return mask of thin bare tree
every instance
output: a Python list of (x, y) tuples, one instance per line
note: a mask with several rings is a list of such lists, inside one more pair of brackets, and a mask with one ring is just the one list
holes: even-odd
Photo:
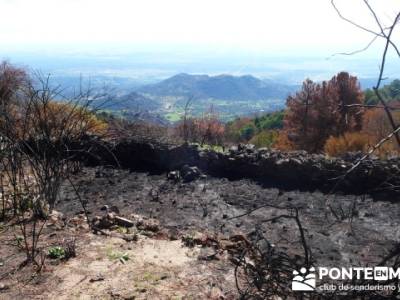
[(367, 0), (363, 0), (364, 5), (370, 13), (373, 24), (376, 24), (379, 30), (378, 31), (362, 25), (345, 16), (336, 5), (335, 0), (331, 0), (332, 5), (340, 18), (358, 28), (359, 29), (372, 35), (372, 39), (366, 46), (361, 49), (346, 53), (339, 53), (346, 55), (353, 55), (367, 50), (378, 40), (383, 39), (384, 44), (377, 81), (373, 89), (381, 105), (380, 108), (384, 109), (384, 110), (393, 130), (392, 134), (395, 138), (399, 147), (400, 147), (400, 136), (397, 129), (399, 125), (394, 120), (391, 107), (387, 104), (388, 100), (380, 91), (381, 84), (384, 78), (384, 73), (387, 61), (388, 52), (392, 48), (400, 60), (400, 53), (399, 48), (392, 38), (395, 30), (400, 20), (400, 11), (397, 12), (390, 22), (388, 26), (385, 26), (377, 12)]

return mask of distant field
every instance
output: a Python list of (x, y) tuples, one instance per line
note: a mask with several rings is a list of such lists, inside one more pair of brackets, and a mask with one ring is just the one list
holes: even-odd
[(166, 119), (171, 122), (177, 122), (177, 121), (181, 120), (182, 117), (182, 113), (178, 112), (170, 112), (171, 113), (167, 113), (165, 116)]
[[(241, 116), (252, 116), (269, 112), (281, 110), (285, 105), (284, 100), (280, 99), (250, 100), (236, 100), (214, 99), (196, 99), (189, 105), (188, 115), (191, 116), (199, 117), (211, 111), (218, 115), (219, 119), (224, 122), (227, 122)], [(138, 105), (139, 110), (104, 109), (102, 111), (107, 113), (110, 112), (119, 117), (123, 117), (128, 119), (132, 118), (136, 118), (139, 111), (145, 112), (147, 115), (140, 114), (142, 117), (151, 115), (160, 117), (171, 123), (175, 123), (179, 121), (183, 118), (186, 102), (187, 100), (182, 97), (177, 97), (170, 96), (166, 97), (153, 97), (150, 99), (159, 103), (156, 109), (148, 109), (144, 108), (140, 109), (140, 105)]]
[[(190, 115), (199, 116), (211, 110), (219, 115), (219, 118), (224, 122), (232, 120), (239, 116), (259, 114), (262, 113), (280, 110), (284, 107), (284, 101), (281, 99), (254, 100), (232, 101), (216, 99), (204, 99), (195, 101), (194, 101), (190, 107)], [(170, 107), (170, 111), (164, 115), (171, 122), (175, 122), (181, 119), (183, 112), (185, 103), (178, 101)]]

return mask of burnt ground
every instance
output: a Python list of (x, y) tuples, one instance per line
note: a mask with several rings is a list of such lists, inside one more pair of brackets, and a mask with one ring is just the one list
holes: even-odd
[[(0, 299), (238, 299), (233, 274), (234, 266), (224, 253), (215, 261), (200, 261), (199, 257), (214, 253), (208, 249), (188, 248), (181, 244), (180, 239), (204, 235), (227, 241), (229, 237), (241, 235), (249, 239), (260, 221), (264, 235), (276, 248), (300, 259), (303, 253), (297, 228), (293, 220), (279, 219), (271, 223), (261, 221), (292, 212), (286, 206), (296, 207), (316, 266), (334, 266), (338, 267), (376, 265), (383, 259), (400, 239), (400, 204), (382, 201), (374, 201), (369, 196), (329, 195), (318, 192), (284, 191), (265, 187), (250, 180), (239, 180), (231, 181), (224, 178), (205, 177), (186, 183), (167, 179), (167, 174), (150, 174), (103, 167), (86, 168), (74, 178), (91, 217), (104, 215), (103, 206), (107, 205), (118, 211), (118, 215), (132, 220), (139, 217), (157, 219), (163, 232), (157, 234), (139, 233), (138, 241), (129, 243), (119, 238), (91, 234), (82, 221), (82, 208), (71, 186), (64, 186), (56, 209), (64, 215), (64, 224), (75, 222), (78, 226), (62, 226), (51, 224), (45, 228), (43, 237), (46, 246), (59, 244), (67, 236), (77, 237), (78, 256), (67, 262), (48, 262), (45, 271), (39, 276), (32, 276), (32, 270), (27, 267), (8, 276), (2, 276), (23, 261), (25, 255), (20, 251), (16, 251), (15, 238), (16, 230), (0, 228), (0, 259)], [(114, 260), (116, 253), (127, 253), (131, 258), (127, 264), (121, 264)], [(99, 271), (104, 278), (97, 282)], [(6, 283), (6, 289), (1, 288), (1, 281)]]
[[(287, 209), (264, 207), (242, 217), (236, 217), (256, 208), (268, 204), (281, 207), (292, 206), (298, 208), (301, 221), (314, 258), (318, 265), (355, 266), (375, 265), (385, 257), (400, 238), (400, 204), (381, 201), (374, 202), (369, 196), (335, 195), (328, 195), (317, 192), (283, 191), (271, 188), (264, 188), (260, 185), (249, 180), (230, 181), (226, 179), (210, 177), (187, 183), (168, 181), (166, 174), (153, 175), (99, 167), (95, 169), (85, 169), (79, 180), (82, 195), (88, 201), (87, 206), (91, 216), (103, 214), (100, 209), (104, 205), (116, 206), (119, 210), (119, 214), (128, 218), (133, 214), (137, 214), (157, 219), (172, 235), (181, 235), (199, 232), (229, 237), (236, 234), (251, 235), (257, 223), (280, 214), (288, 213)], [(301, 253), (298, 230), (293, 220), (280, 219), (275, 222), (263, 224), (262, 228), (269, 241), (284, 250)], [(72, 199), (75, 193), (69, 188), (65, 188), (63, 198), (58, 205), (58, 209), (64, 213), (71, 216), (83, 211), (80, 204)]]

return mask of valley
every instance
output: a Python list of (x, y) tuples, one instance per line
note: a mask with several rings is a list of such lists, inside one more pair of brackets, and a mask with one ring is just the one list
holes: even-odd
[(178, 74), (161, 82), (141, 87), (132, 92), (108, 101), (107, 106), (110, 110), (117, 113), (125, 110), (141, 112), (145, 111), (163, 117), (166, 121), (173, 123), (180, 121), (183, 117), (186, 105), (189, 101), (187, 112), (189, 116), (200, 116), (211, 110), (217, 114), (222, 121), (230, 121), (240, 116), (250, 116), (279, 110), (284, 107), (286, 97), (298, 87), (294, 85), (285, 85), (272, 81), (261, 80), (251, 76), (242, 76), (222, 75), (216, 76), (200, 75)]

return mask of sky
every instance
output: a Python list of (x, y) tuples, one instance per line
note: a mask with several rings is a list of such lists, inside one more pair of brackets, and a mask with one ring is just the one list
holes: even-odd
[[(98, 75), (128, 77), (143, 82), (154, 82), (178, 73), (252, 75), (262, 78), (270, 78), (298, 84), (307, 77), (317, 80), (326, 79), (343, 70), (364, 78), (374, 78), (379, 72), (379, 65), (384, 39), (380, 40), (366, 51), (353, 56), (333, 55), (337, 53), (351, 52), (365, 47), (373, 37), (341, 19), (331, 4), (331, 0), (0, 0), (0, 60), (4, 59), (21, 66), (61, 76), (89, 76)], [(379, 30), (363, 0), (333, 0), (343, 15), (373, 30)], [(384, 26), (389, 26), (400, 7), (400, 0), (367, 0), (377, 13)], [(389, 78), (398, 78), (399, 60), (390, 52), (385, 75)], [(400, 37), (400, 25), (393, 37), (396, 42)]]
[[(110, 51), (123, 51), (125, 47), (136, 47), (144, 50), (154, 48), (204, 50), (212, 50), (294, 55), (298, 53), (331, 53), (355, 50), (366, 45), (371, 38), (369, 34), (363, 32), (340, 19), (331, 5), (330, 0), (34, 0), (0, 0), (0, 49), (40, 50), (45, 49), (74, 50), (96, 48), (100, 45)], [(335, 0), (344, 15), (376, 30), (374, 22), (361, 0)], [(371, 5), (377, 9), (383, 21), (389, 20), (400, 6), (400, 0), (370, 0)]]

